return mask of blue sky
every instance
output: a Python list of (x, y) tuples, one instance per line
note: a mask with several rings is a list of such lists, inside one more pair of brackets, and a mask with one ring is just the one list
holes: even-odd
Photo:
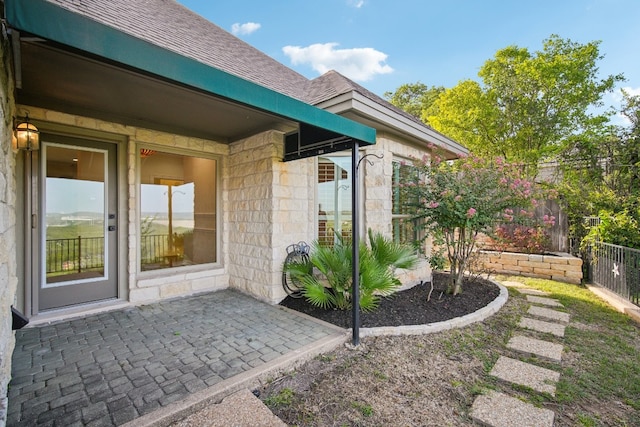
[[(182, 4), (284, 64), (311, 79), (330, 69), (335, 69), (381, 96), (405, 83), (421, 82), (428, 85), (451, 87), (465, 79), (476, 79), (480, 66), (498, 50), (510, 45), (516, 45), (534, 51), (541, 49), (543, 40), (554, 34), (580, 43), (601, 40), (600, 53), (606, 56), (599, 63), (601, 76), (623, 73), (628, 80), (619, 86), (640, 94), (640, 22), (640, 0), (437, 0), (236, 0), (230, 1), (208, 0), (177, 0)], [(606, 103), (615, 103), (615, 96), (610, 96)]]

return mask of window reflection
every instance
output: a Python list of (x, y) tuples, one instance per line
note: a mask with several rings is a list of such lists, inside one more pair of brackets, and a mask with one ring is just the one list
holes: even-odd
[(216, 262), (217, 257), (216, 218), (216, 172), (217, 164), (215, 160), (142, 149), (140, 153), (141, 160), (140, 195), (141, 210), (140, 221), (140, 254), (142, 271)]
[(46, 231), (44, 257), (47, 284), (69, 281), (100, 278), (104, 276), (105, 268), (105, 230), (104, 226), (105, 214), (105, 152), (51, 144), (44, 144), (43, 150), (46, 177), (45, 188), (45, 227)]
[(319, 204), (318, 209), (318, 241), (324, 245), (333, 245), (335, 241), (341, 237), (346, 241), (350, 241), (352, 234), (352, 213), (351, 158), (343, 156), (332, 156), (330, 157), (319, 157), (318, 162), (317, 191)]

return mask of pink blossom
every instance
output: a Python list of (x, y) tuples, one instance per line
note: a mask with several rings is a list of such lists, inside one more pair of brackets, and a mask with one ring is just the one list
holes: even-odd
[(520, 215), (526, 216), (529, 213), (526, 210), (522, 209), (521, 208)]
[(462, 197), (459, 195), (456, 195), (454, 199), (457, 203), (458, 202), (462, 200)]
[(467, 212), (466, 216), (469, 218), (471, 218), (475, 215), (477, 211), (472, 206)]
[(427, 204), (428, 209), (429, 208), (437, 208), (439, 205), (439, 203), (435, 201), (432, 201)]

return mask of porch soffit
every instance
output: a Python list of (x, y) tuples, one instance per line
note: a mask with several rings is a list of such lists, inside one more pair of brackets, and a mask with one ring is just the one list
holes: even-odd
[(227, 142), (267, 129), (294, 130), (301, 122), (335, 133), (336, 137), (358, 140), (362, 144), (375, 144), (375, 129), (321, 109), (129, 35), (43, 0), (5, 0), (6, 17), (10, 27), (37, 37), (26, 36), (20, 44), (22, 87), (18, 92), (18, 102), (133, 125)]

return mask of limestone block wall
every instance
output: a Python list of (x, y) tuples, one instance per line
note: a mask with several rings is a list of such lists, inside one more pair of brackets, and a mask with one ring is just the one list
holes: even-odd
[(484, 271), (499, 274), (509, 274), (554, 280), (567, 283), (580, 284), (582, 277), (582, 261), (580, 258), (564, 253), (545, 255), (513, 253), (507, 252), (480, 251), (478, 260), (477, 261)]
[(231, 144), (228, 162), (228, 174), (226, 178), (227, 198), (224, 215), (225, 237), (228, 242), (228, 265), (230, 286), (252, 295), (264, 301), (275, 303), (285, 297), (281, 282), (282, 264), (286, 256), (286, 246), (303, 240), (310, 242), (314, 237), (313, 193), (309, 192), (313, 178), (313, 159), (301, 160), (286, 163), (282, 162), (283, 144), (283, 134), (276, 131), (269, 131)]
[(15, 155), (12, 146), (12, 137), (13, 119), (15, 112), (14, 87), (10, 55), (11, 49), (4, 30), (0, 40), (0, 243), (0, 395), (0, 426), (6, 423), (7, 387), (11, 377), (11, 357), (15, 343), (12, 327), (11, 307), (14, 303), (18, 283), (16, 267), (16, 202)]

